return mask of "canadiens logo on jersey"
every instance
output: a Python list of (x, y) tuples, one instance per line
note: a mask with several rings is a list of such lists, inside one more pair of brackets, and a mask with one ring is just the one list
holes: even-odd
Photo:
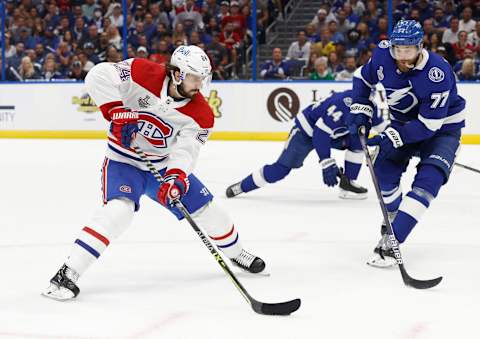
[(172, 136), (173, 130), (172, 126), (167, 123), (152, 113), (144, 111), (139, 111), (139, 123), (138, 121), (139, 132), (144, 138), (148, 140), (150, 144), (157, 148), (164, 148), (168, 147), (167, 143), (167, 139)]
[(391, 88), (385, 88), (387, 93), (387, 101), (389, 106), (391, 110), (394, 110), (400, 113), (406, 114), (407, 113), (418, 104), (418, 100), (412, 90), (413, 86), (409, 80), (409, 85), (406, 87), (397, 89)]

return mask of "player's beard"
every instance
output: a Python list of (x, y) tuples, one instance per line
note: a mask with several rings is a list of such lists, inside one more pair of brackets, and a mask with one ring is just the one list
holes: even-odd
[(198, 89), (193, 89), (187, 92), (184, 88), (183, 83), (179, 85), (177, 85), (177, 90), (180, 95), (186, 98), (192, 99), (199, 91)]

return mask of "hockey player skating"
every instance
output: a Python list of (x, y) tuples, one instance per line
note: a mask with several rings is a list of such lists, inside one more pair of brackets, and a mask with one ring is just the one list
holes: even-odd
[[(432, 202), (437, 196), (441, 187), (447, 182), (460, 144), (461, 129), (465, 126), (465, 100), (458, 95), (454, 74), (450, 65), (441, 56), (423, 49), (422, 41), (424, 34), (420, 24), (412, 20), (404, 20), (397, 23), (388, 41), (381, 41), (369, 62), (357, 70), (353, 82), (353, 102), (348, 122), (350, 133), (357, 133), (360, 126), (365, 126), (368, 131), (373, 113), (373, 108), (369, 98), (370, 88), (379, 82), (385, 87), (391, 116), (391, 125), (382, 133), (368, 140), (367, 145), (378, 146), (378, 154), (375, 160), (374, 169), (389, 216), (395, 236), (399, 243), (403, 243)], [(368, 261), (370, 265), (381, 267), (391, 266), (397, 263), (383, 225), (382, 230), (382, 238), (374, 250), (374, 256)], [(406, 170), (410, 160), (414, 155), (420, 157), (420, 161), (416, 168), (416, 174), (410, 190), (403, 198), (400, 183), (402, 175)]]
[[(179, 198), (197, 224), (206, 230), (209, 236), (233, 263), (246, 271), (257, 273), (264, 270), (265, 264), (262, 259), (244, 250), (236, 228), (225, 211), (216, 204), (211, 193), (192, 172), (201, 147), (206, 141), (214, 123), (214, 114), (199, 91), (211, 78), (211, 68), (209, 59), (201, 49), (195, 46), (180, 46), (173, 52), (170, 64), (166, 66), (153, 63), (143, 59), (130, 59), (117, 63), (102, 63), (92, 68), (85, 80), (86, 88), (110, 124), (107, 152), (102, 171), (103, 206), (98, 209), (91, 220), (81, 231), (74, 243), (70, 254), (63, 265), (50, 281), (50, 285), (43, 294), (48, 297), (59, 300), (72, 299), (80, 293), (76, 281), (98, 258), (110, 243), (130, 225), (134, 214), (140, 208), (139, 199), (143, 194), (160, 203), (180, 219), (184, 216), (172, 205), (172, 201)], [(132, 140), (144, 151), (148, 158), (161, 173), (165, 180), (161, 186), (131, 147)]]
[[(239, 182), (228, 187), (225, 193), (229, 198), (255, 190), (267, 184), (276, 182), (286, 177), (292, 169), (302, 167), (305, 158), (314, 148), (319, 158), (323, 174), (323, 180), (326, 185), (333, 187), (339, 183), (339, 197), (346, 199), (365, 199), (367, 195), (367, 189), (358, 185), (355, 181), (358, 177), (362, 162), (364, 157), (358, 136), (350, 134), (345, 123), (345, 117), (350, 114), (350, 107), (352, 100), (352, 90), (340, 92), (333, 92), (323, 100), (315, 104), (310, 105), (297, 115), (295, 119), (295, 125), (292, 129), (285, 144), (284, 149), (276, 162), (262, 167)], [(340, 171), (335, 160), (331, 156), (331, 149), (345, 150), (344, 172)], [(383, 120), (379, 117), (375, 116), (374, 126), (380, 133), (384, 127)]]

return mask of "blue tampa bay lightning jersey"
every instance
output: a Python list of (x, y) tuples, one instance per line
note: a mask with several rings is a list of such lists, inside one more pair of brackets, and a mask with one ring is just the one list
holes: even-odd
[[(308, 106), (296, 116), (295, 123), (299, 128), (309, 136), (312, 137), (315, 130), (320, 130), (328, 134), (332, 140), (344, 136), (349, 132), (345, 122), (346, 116), (350, 114), (350, 106), (352, 103), (353, 90), (345, 90), (347, 91), (337, 92), (332, 91), (329, 96), (318, 102)], [(383, 119), (375, 113), (371, 124), (376, 127), (383, 123)]]
[[(349, 137), (349, 132), (346, 123), (346, 118), (350, 114), (350, 106), (352, 103), (353, 90), (347, 90), (342, 92), (336, 92), (332, 91), (329, 96), (318, 102), (308, 106), (296, 116), (295, 121), (296, 126), (311, 138), (314, 146), (320, 158), (323, 159), (330, 157), (330, 148), (337, 148), (338, 143), (344, 139)], [(377, 131), (381, 132), (386, 126), (388, 122), (384, 122), (381, 116), (375, 114), (372, 120), (372, 124)], [(350, 148), (357, 144), (357, 148), (361, 149), (359, 140), (356, 142), (350, 142)]]
[(465, 126), (465, 100), (457, 92), (456, 81), (452, 68), (445, 59), (435, 53), (422, 49), (422, 60), (411, 70), (404, 73), (399, 70), (389, 50), (389, 41), (384, 40), (379, 43), (368, 63), (356, 70), (353, 82), (353, 102), (371, 105), (369, 98), (372, 87), (379, 82), (385, 87), (393, 127), (397, 129), (405, 143), (412, 143), (430, 138), (438, 131), (458, 130)]

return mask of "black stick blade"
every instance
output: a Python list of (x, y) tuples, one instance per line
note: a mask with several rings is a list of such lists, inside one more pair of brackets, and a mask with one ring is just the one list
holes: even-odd
[(408, 286), (411, 287), (418, 289), (428, 289), (436, 286), (442, 281), (443, 277), (439, 277), (434, 279), (428, 280), (418, 280), (411, 277), (408, 274), (403, 266), (404, 265), (400, 265), (400, 269), (404, 283)]
[(253, 300), (251, 304), (253, 309), (257, 313), (267, 315), (289, 315), (299, 309), (301, 303), (301, 299), (296, 299), (281, 303), (264, 303)]

